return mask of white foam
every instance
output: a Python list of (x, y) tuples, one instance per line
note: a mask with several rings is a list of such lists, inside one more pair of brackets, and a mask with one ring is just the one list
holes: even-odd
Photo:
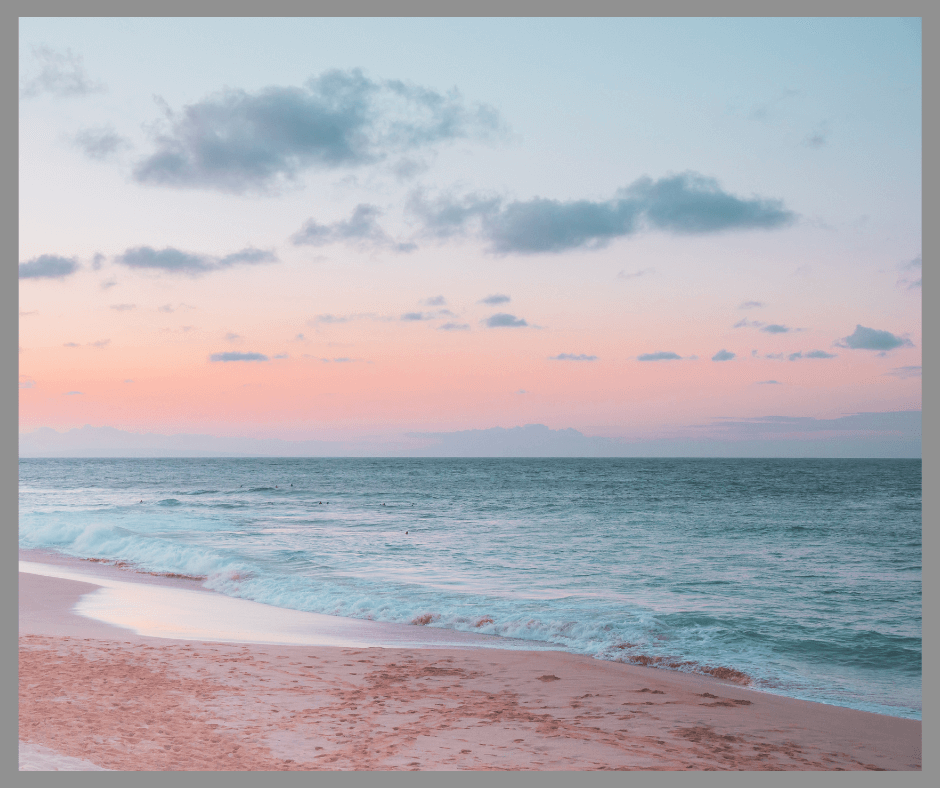
[(550, 645), (455, 631), (367, 621), (282, 608), (211, 592), (124, 581), (47, 564), (19, 561), (20, 572), (96, 584), (98, 589), (81, 597), (73, 611), (82, 616), (130, 630), (141, 636), (223, 642), (364, 647), (549, 649)]

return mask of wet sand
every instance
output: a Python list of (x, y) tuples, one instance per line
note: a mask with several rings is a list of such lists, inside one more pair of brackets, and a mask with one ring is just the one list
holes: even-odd
[(653, 770), (919, 770), (921, 766), (921, 722), (759, 693), (712, 678), (598, 660), (556, 651), (514, 651), (484, 648), (395, 648), (227, 643), (151, 637), (78, 615), (72, 609), (82, 596), (99, 588), (95, 583), (19, 573), (19, 733), (22, 769), (205, 770), (630, 769)]

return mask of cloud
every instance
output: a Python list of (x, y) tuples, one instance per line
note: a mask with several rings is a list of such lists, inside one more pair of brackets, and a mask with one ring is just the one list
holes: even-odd
[(103, 263), (106, 258), (102, 253), (98, 252), (93, 255), (91, 264), (92, 270), (97, 271), (101, 269)]
[(831, 354), (821, 350), (813, 350), (806, 353), (798, 352), (790, 354), (787, 358), (791, 361), (802, 359), (824, 359), (835, 358), (836, 354)]
[(765, 381), (758, 381), (757, 384), (760, 385), (781, 385), (779, 381), (773, 380), (767, 380)]
[(119, 312), (132, 310), (136, 308), (135, 304), (123, 304), (114, 304), (109, 307), (111, 309)]
[(415, 312), (401, 314), (400, 321), (422, 321), (434, 319), (434, 315), (429, 313)]
[(280, 354), (277, 354), (272, 357), (274, 359), (285, 359), (289, 358), (288, 354), (284, 353)]
[(310, 218), (300, 230), (291, 236), (291, 242), (295, 245), (309, 245), (320, 246), (340, 242), (350, 243), (362, 247), (388, 248), (398, 252), (410, 252), (418, 248), (414, 243), (400, 243), (395, 241), (381, 228), (376, 220), (382, 213), (375, 205), (358, 204), (349, 220), (341, 220), (327, 225), (318, 223)]
[[(897, 281), (897, 285), (906, 287), (908, 289), (917, 289), (922, 287), (922, 277), (918, 276), (915, 280), (906, 276), (901, 276)], [(919, 272), (922, 270), (922, 256), (919, 255), (910, 261), (900, 266), (901, 271), (905, 271), (915, 270)]]
[(522, 318), (518, 318), (513, 315), (505, 313), (498, 313), (491, 316), (484, 321), (486, 326), (490, 328), (505, 327), (524, 327), (529, 324)]
[(75, 273), (80, 267), (78, 261), (74, 258), (69, 258), (53, 255), (41, 255), (19, 265), (19, 279), (35, 278), (62, 279)]
[(736, 354), (732, 352), (722, 349), (713, 356), (711, 360), (717, 362), (730, 360), (734, 358)]
[(33, 60), (39, 64), (39, 72), (26, 78), (21, 83), (21, 98), (32, 98), (45, 93), (61, 98), (85, 95), (96, 92), (100, 92), (105, 89), (103, 84), (89, 79), (82, 64), (82, 57), (69, 50), (59, 51), (43, 46), (37, 46), (32, 49)]
[(148, 246), (141, 246), (127, 249), (123, 254), (116, 257), (115, 261), (131, 268), (157, 270), (173, 273), (182, 273), (194, 276), (243, 264), (257, 264), (275, 262), (279, 259), (272, 252), (249, 247), (221, 258), (208, 255), (188, 253), (171, 247), (158, 250)]
[(756, 301), (747, 301), (742, 303), (739, 307), (739, 309), (747, 309), (760, 308), (766, 305), (762, 302)]
[(83, 395), (83, 392), (79, 391), (69, 391), (64, 393), (64, 395), (68, 396), (77, 395)]
[(640, 209), (634, 200), (626, 199), (598, 202), (583, 200), (567, 202), (537, 198), (526, 202), (513, 202), (503, 206), (499, 212), (484, 217), (484, 233), (495, 253), (555, 253), (582, 247), (591, 249), (604, 248), (612, 239), (635, 233)]
[(429, 306), (442, 306), (446, 305), (446, 299), (441, 295), (436, 296), (427, 298), (422, 301), (423, 304)]
[(510, 302), (511, 300), (510, 296), (501, 294), (494, 294), (481, 299), (478, 303), (495, 306), (501, 304)]
[(451, 322), (447, 322), (438, 327), (439, 330), (452, 331), (457, 331), (470, 330), (470, 326), (467, 324), (462, 324)]
[(828, 133), (824, 131), (816, 131), (805, 138), (803, 142), (804, 146), (814, 149), (818, 149), (828, 144)]
[(100, 161), (106, 160), (120, 150), (129, 147), (129, 143), (127, 139), (119, 135), (112, 129), (107, 127), (84, 129), (73, 136), (73, 143), (89, 158)]
[(617, 274), (617, 278), (620, 279), (627, 280), (642, 277), (654, 273), (655, 269), (651, 268), (643, 269), (628, 273), (624, 270), (622, 270)]
[(853, 349), (860, 349), (886, 351), (901, 347), (913, 347), (913, 343), (908, 339), (897, 336), (887, 331), (864, 327), (858, 324), (853, 334), (836, 341), (835, 346)]
[(741, 198), (723, 191), (716, 180), (691, 172), (654, 180), (644, 176), (618, 192), (612, 199), (604, 201), (562, 201), (540, 198), (524, 201), (505, 202), (501, 197), (474, 193), (458, 197), (446, 194), (431, 201), (420, 192), (412, 193), (407, 209), (422, 221), (424, 235), (441, 239), (463, 234), (469, 225), (479, 223), (479, 232), (496, 254), (517, 253), (522, 254), (555, 253), (578, 248), (600, 249), (614, 239), (632, 235), (643, 228), (656, 229), (674, 234), (703, 234), (734, 230), (773, 229), (791, 224), (797, 217), (779, 201), (755, 197)]
[(18, 389), (29, 389), (35, 387), (36, 381), (20, 374), (19, 378)]
[(232, 332), (228, 332), (224, 338), (228, 341), (236, 341), (244, 339), (244, 337), (236, 333)]
[(117, 285), (117, 281), (113, 279), (101, 283), (101, 289), (106, 290), (112, 287)]
[(765, 324), (759, 321), (754, 321), (746, 319), (742, 319), (735, 324), (734, 324), (733, 328), (748, 327), (755, 328), (759, 328)]
[(69, 343), (64, 343), (63, 346), (66, 347), (76, 348), (82, 346), (78, 343), (72, 342), (67, 342)]
[(598, 357), (594, 355), (579, 354), (561, 353), (548, 359), (550, 360), (569, 361), (594, 361), (598, 360)]
[(680, 360), (682, 357), (673, 352), (660, 352), (643, 354), (637, 357), (637, 361), (650, 361), (673, 360)]
[(295, 179), (303, 170), (352, 168), (379, 162), (392, 155), (430, 149), (440, 143), (463, 138), (487, 138), (502, 132), (502, 123), (496, 110), (483, 105), (467, 106), (455, 90), (445, 94), (396, 80), (374, 81), (364, 76), (360, 69), (327, 71), (307, 81), (302, 87), (267, 87), (254, 92), (228, 88), (187, 106), (177, 113), (168, 110), (165, 128), (155, 136), (155, 151), (137, 164), (133, 175), (137, 181), (167, 186), (204, 188), (232, 192), (263, 191)]
[(764, 332), (777, 334), (778, 333), (789, 333), (792, 329), (786, 326), (778, 324), (769, 324), (764, 326), (760, 330)]
[(261, 353), (249, 352), (223, 352), (210, 355), (210, 362), (224, 362), (247, 361), (268, 361), (269, 357)]
[(99, 349), (103, 349), (105, 347), (110, 343), (110, 339), (103, 339), (105, 340), (100, 340), (93, 342), (89, 342), (88, 345)]
[(922, 377), (922, 366), (918, 365), (907, 366), (897, 367), (886, 373), (883, 375), (898, 377), (904, 379), (915, 377)]
[(393, 320), (396, 318), (388, 317), (383, 317), (373, 313), (355, 313), (357, 314), (345, 315), (321, 314), (307, 321), (307, 325), (314, 326), (321, 324), (340, 324), (362, 319), (375, 320), (381, 321), (388, 320)]
[(921, 411), (864, 412), (832, 418), (777, 416), (757, 417), (738, 419), (722, 419), (709, 425), (696, 425), (713, 429), (717, 428), (742, 438), (752, 437), (764, 434), (831, 432), (840, 432), (860, 434), (871, 433), (900, 436), (906, 434), (920, 436), (922, 416)]

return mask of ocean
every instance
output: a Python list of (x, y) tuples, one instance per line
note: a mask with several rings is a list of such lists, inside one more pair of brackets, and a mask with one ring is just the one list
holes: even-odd
[(747, 459), (21, 459), (19, 465), (19, 546), (118, 563), (144, 571), (200, 578), (205, 587), (227, 595), (303, 611), (474, 632), (553, 644), (562, 649), (603, 659), (711, 675), (777, 694), (902, 717), (921, 718), (922, 507), (921, 460)]

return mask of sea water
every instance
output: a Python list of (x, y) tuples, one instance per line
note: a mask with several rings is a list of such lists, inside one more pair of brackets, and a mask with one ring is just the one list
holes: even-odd
[(566, 650), (605, 659), (713, 675), (774, 693), (903, 717), (921, 716), (921, 460), (702, 459), (222, 459), (21, 459), (19, 467), (19, 545), (89, 559), (121, 562), (138, 570), (199, 578), (211, 590), (284, 608), (547, 642)]

